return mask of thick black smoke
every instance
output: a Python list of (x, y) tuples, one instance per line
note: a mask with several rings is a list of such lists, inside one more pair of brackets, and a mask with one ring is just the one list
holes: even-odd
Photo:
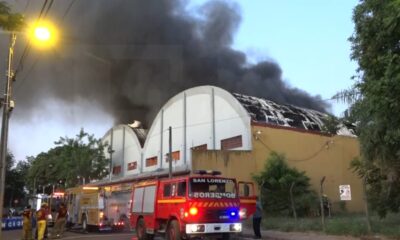
[[(103, 108), (115, 118), (116, 123), (129, 123), (134, 119), (138, 119), (149, 124), (159, 109), (168, 99), (185, 89), (201, 85), (216, 85), (229, 91), (267, 98), (282, 104), (290, 104), (322, 111), (329, 107), (318, 97), (313, 97), (301, 90), (289, 87), (282, 79), (282, 71), (276, 62), (264, 61), (254, 65), (248, 65), (245, 53), (230, 48), (235, 34), (241, 20), (240, 10), (235, 3), (220, 1), (210, 1), (195, 12), (188, 12), (186, 2), (177, 0), (77, 0), (63, 21), (63, 34), (61, 38), (65, 47), (54, 51), (49, 55), (41, 54), (39, 62), (27, 80), (22, 84), (18, 93), (19, 108), (39, 110), (37, 102), (44, 97), (49, 98), (56, 98), (67, 103), (76, 104), (83, 100), (91, 102), (94, 106)], [(69, 1), (55, 1), (50, 16), (60, 19), (69, 5)]]

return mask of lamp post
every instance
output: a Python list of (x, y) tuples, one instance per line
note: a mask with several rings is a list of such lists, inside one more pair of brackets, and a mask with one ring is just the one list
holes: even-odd
[[(2, 115), (2, 122), (0, 144), (0, 176), (1, 174), (0, 181), (0, 217), (2, 218), (3, 214), (4, 198), (5, 176), (6, 168), (7, 144), (8, 138), (8, 133), (9, 119), (12, 108), (13, 110), (14, 105), (11, 99), (11, 82), (13, 77), (12, 68), (12, 62), (16, 37), (16, 33), (11, 33), (8, 54), (6, 78), (6, 82), (4, 95), (2, 103), (3, 110)], [(1, 234), (1, 227), (0, 232)]]
[[(13, 58), (14, 54), (14, 48), (16, 40), (16, 33), (11, 31), (10, 35), (10, 39), (8, 53), (5, 87), (4, 96), (2, 100), (2, 108), (3, 106), (2, 119), (1, 133), (0, 140), (0, 221), (3, 215), (4, 197), (5, 180), (6, 166), (7, 148), (8, 138), (9, 120), (11, 112), (14, 107), (14, 101), (11, 100), (12, 96), (12, 82), (15, 78), (12, 67)], [(33, 29), (30, 30), (32, 39), (31, 39), (33, 44), (41, 43), (42, 48), (47, 43), (50, 47), (52, 42), (54, 44), (53, 30), (49, 28), (47, 22), (44, 26), (42, 23), (36, 23)], [(0, 236), (2, 230), (0, 226)]]

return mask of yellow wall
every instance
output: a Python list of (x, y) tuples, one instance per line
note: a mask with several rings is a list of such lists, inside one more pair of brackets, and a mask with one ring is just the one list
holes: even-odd
[[(351, 187), (351, 194), (352, 200), (345, 203), (347, 211), (358, 212), (363, 211), (362, 188), (361, 181), (356, 174), (349, 170), (350, 161), (359, 155), (359, 144), (356, 138), (341, 136), (328, 136), (279, 128), (275, 128), (262, 126), (252, 126), (253, 135), (259, 139), (253, 138), (253, 151), (193, 151), (192, 156), (193, 169), (212, 169), (222, 171), (224, 176), (233, 177), (239, 180), (248, 181), (252, 180), (251, 173), (258, 173), (264, 168), (265, 162), (272, 150), (281, 153), (285, 154), (288, 165), (302, 171), (305, 171), (307, 176), (311, 178), (311, 183), (315, 191), (319, 192), (319, 183), (322, 177), (326, 177), (324, 184), (324, 192), (332, 202), (334, 209), (338, 210), (340, 201), (339, 186), (349, 184)], [(256, 134), (257, 130), (262, 133)]]

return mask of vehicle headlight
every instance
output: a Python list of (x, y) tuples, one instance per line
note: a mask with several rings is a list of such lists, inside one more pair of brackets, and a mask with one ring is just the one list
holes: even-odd
[(193, 233), (204, 232), (205, 230), (205, 225), (201, 224), (192, 224), (190, 227), (190, 231)]
[(240, 218), (246, 218), (247, 216), (247, 209), (246, 208), (242, 208), (241, 210), (240, 208), (239, 214)]
[(243, 231), (242, 230), (242, 226), (241, 223), (233, 223), (235, 224), (230, 224), (230, 231), (239, 232)]

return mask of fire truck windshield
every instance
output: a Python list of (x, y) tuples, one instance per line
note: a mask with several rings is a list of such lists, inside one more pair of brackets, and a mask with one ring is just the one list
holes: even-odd
[(189, 197), (196, 198), (219, 198), (217, 199), (226, 198), (236, 198), (236, 182), (232, 179), (217, 178), (207, 177), (194, 177), (190, 179), (189, 192)]

